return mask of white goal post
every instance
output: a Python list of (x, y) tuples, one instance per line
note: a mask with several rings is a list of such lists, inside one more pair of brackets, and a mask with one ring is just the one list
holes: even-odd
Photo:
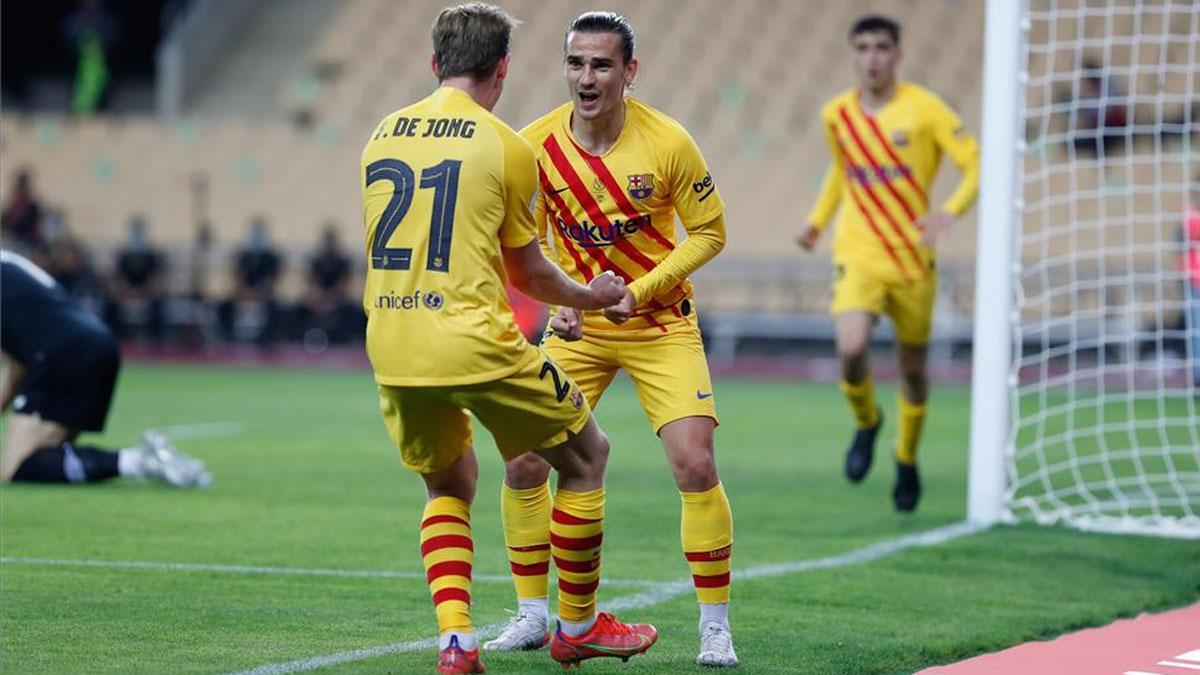
[(981, 187), (976, 268), (968, 518), (979, 523), (1030, 521), (1089, 530), (1200, 538), (1200, 271), (1189, 270), (1186, 255), (1200, 256), (1200, 232), (1188, 229), (1200, 196), (1200, 9), (1193, 0), (988, 0), (985, 27)]

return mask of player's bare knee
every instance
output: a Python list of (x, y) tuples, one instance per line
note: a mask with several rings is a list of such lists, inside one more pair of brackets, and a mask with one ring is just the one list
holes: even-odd
[(855, 351), (839, 349), (838, 354), (839, 360), (841, 367), (842, 378), (851, 382), (857, 382), (863, 379), (867, 374), (867, 360), (865, 344), (859, 345), (854, 345)]
[(586, 442), (581, 444), (582, 458), (587, 465), (590, 472), (602, 474), (605, 470), (611, 447), (608, 437), (597, 426), (593, 433), (587, 434)]
[(547, 462), (535, 453), (527, 453), (505, 462), (505, 483), (512, 489), (529, 489), (537, 487), (546, 482), (551, 467)]
[(440, 497), (451, 497), (463, 500), (469, 504), (473, 502), (475, 495), (478, 476), (478, 466), (473, 451), (468, 451), (449, 466), (444, 469), (422, 475), (427, 491), (428, 499), (434, 499)]
[(694, 453), (683, 457), (676, 461), (674, 467), (677, 486), (683, 492), (700, 492), (708, 490), (716, 486), (720, 482), (714, 459), (711, 453)]

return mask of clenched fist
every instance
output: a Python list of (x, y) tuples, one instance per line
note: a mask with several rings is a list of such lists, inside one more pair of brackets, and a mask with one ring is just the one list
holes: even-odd
[(627, 293), (624, 279), (615, 275), (612, 271), (606, 271), (593, 279), (588, 286), (595, 304), (600, 308), (606, 308), (621, 302)]

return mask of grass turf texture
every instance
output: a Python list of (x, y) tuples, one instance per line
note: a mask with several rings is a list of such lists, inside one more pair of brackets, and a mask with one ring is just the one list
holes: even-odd
[[(203, 563), (420, 572), (417, 529), (423, 494), (419, 480), (403, 471), (382, 429), (370, 374), (134, 366), (124, 372), (107, 434), (83, 440), (113, 447), (133, 441), (143, 428), (212, 422), (241, 424), (237, 434), (178, 443), (207, 461), (217, 481), (210, 491), (185, 492), (127, 482), (85, 487), (7, 487), (0, 494), (3, 556)], [(866, 564), (735, 583), (732, 620), (743, 673), (906, 672), (1141, 612), (1189, 603), (1200, 593), (1200, 543), (1085, 534), (1056, 528), (1004, 527), (931, 548), (911, 550)], [(0, 569), (0, 643), (4, 672), (220, 672), (429, 637), (435, 628), (424, 580), (285, 576), (5, 564)], [(889, 495), (893, 469), (886, 450), (896, 430), (888, 418), (875, 468), (863, 485), (851, 486), (841, 476), (841, 450), (850, 432), (849, 414), (834, 386), (726, 380), (715, 386), (723, 424), (717, 435), (718, 458), (736, 520), (735, 569), (839, 554), (862, 546), (958, 521), (964, 513), (968, 398), (965, 388), (936, 387), (921, 457), (926, 496), (915, 516), (894, 514)], [(663, 457), (628, 383), (618, 381), (599, 405), (599, 417), (612, 441), (603, 573), (612, 578), (675, 581), (689, 574), (678, 548), (678, 497)], [(696, 672), (696, 610), (690, 594), (621, 617), (656, 622), (664, 637), (649, 654), (628, 662), (588, 661), (587, 672)], [(501, 465), (487, 434), (478, 432), (481, 482), (473, 518), (477, 574), (506, 574), (498, 509)], [(344, 664), (323, 673), (433, 673), (434, 651), (428, 649)], [(503, 621), (515, 601), (508, 583), (475, 582), (474, 613), (479, 626)], [(484, 655), (493, 673), (558, 672), (544, 653)], [(601, 586), (602, 601), (639, 592), (637, 587)], [(881, 386), (880, 400), (891, 413), (894, 390)]]

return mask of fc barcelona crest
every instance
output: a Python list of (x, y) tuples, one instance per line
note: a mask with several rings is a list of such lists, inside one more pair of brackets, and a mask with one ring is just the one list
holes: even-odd
[(651, 196), (654, 190), (654, 174), (637, 174), (628, 176), (628, 185), (627, 189), (631, 197), (638, 200), (643, 200)]

